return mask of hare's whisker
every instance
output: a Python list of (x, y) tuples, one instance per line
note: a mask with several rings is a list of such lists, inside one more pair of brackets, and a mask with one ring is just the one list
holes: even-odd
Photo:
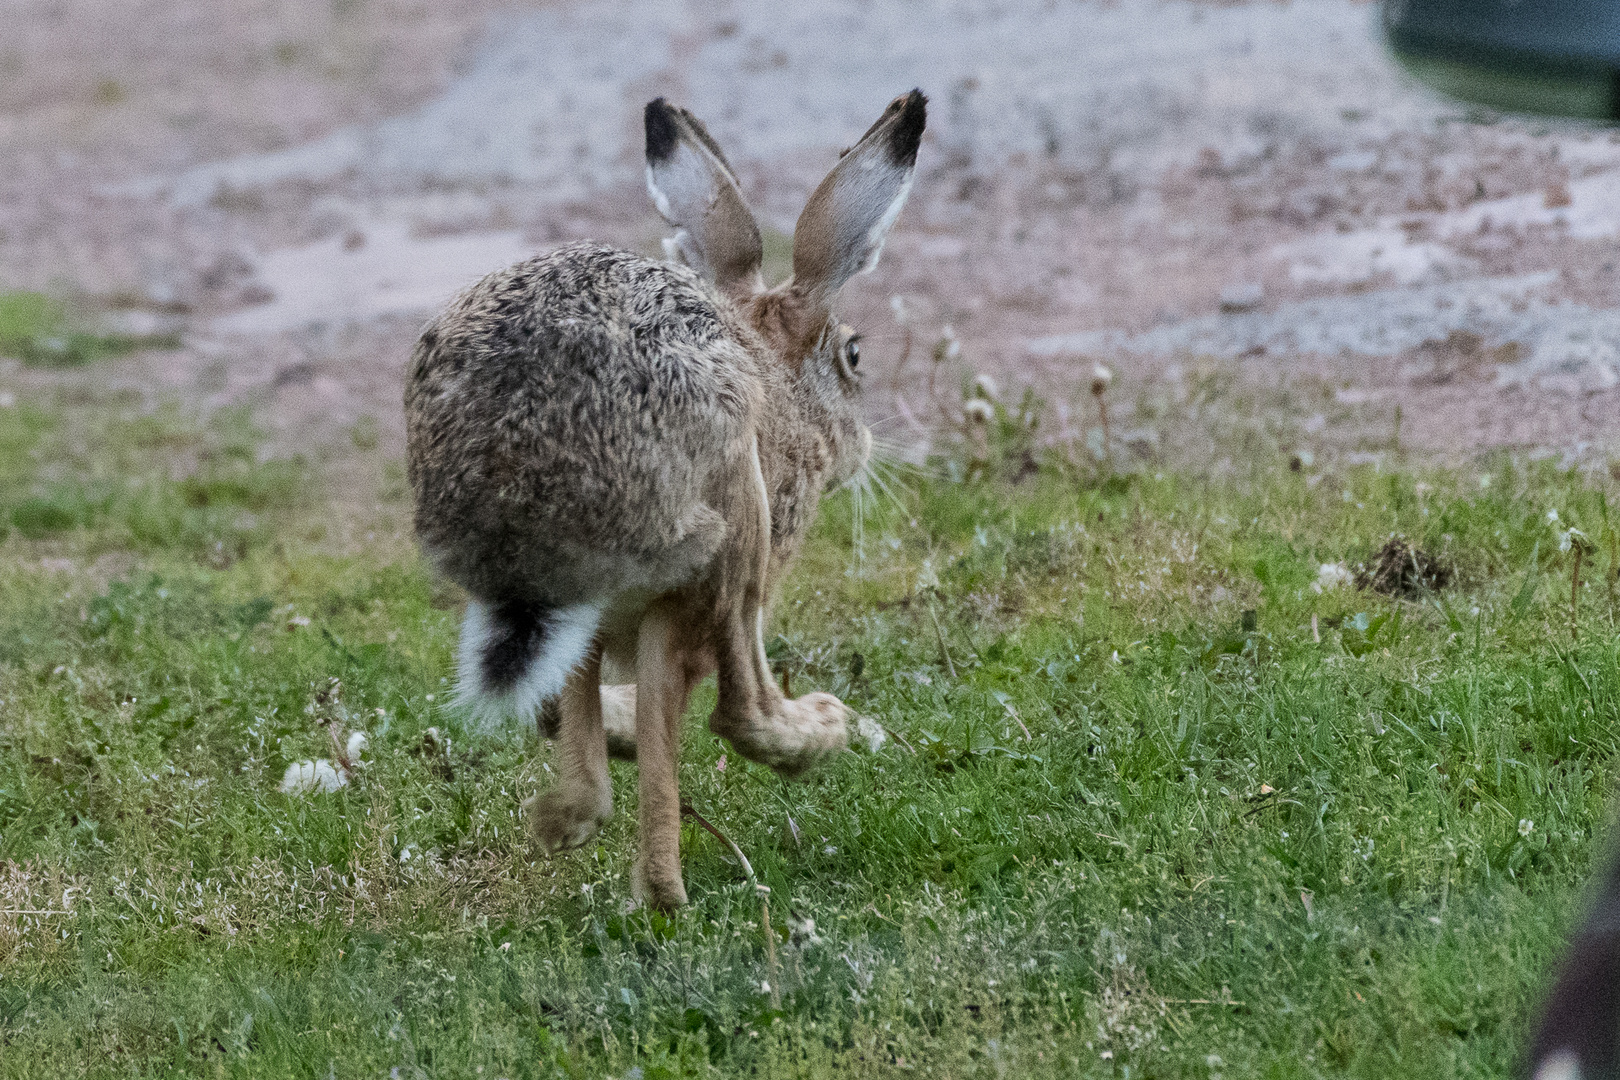
[[(904, 500), (899, 492), (888, 481), (874, 473), (871, 479), (875, 491), (881, 495), (892, 508), (901, 509), (904, 505)], [(904, 494), (909, 495), (912, 493), (908, 490)]]
[(873, 434), (872, 447), (874, 455), (886, 460), (906, 459), (910, 453), (915, 452), (917, 444), (896, 439), (881, 435)]
[(931, 470), (925, 465), (909, 460), (902, 447), (890, 445), (879, 448), (874, 445), (874, 451), (869, 459), (876, 463), (876, 467), (884, 469), (891, 475), (905, 474), (912, 476), (932, 475)]

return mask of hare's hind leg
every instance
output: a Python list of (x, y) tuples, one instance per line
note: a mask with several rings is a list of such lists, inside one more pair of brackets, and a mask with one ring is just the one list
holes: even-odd
[(667, 911), (687, 903), (679, 857), (680, 807), (678, 776), (680, 725), (691, 690), (702, 673), (680, 641), (683, 636), (675, 602), (668, 600), (652, 604), (642, 618), (638, 631), (635, 699), (636, 753), (638, 764), (639, 820), (638, 853), (632, 885), (634, 896), (654, 908)]
[(627, 761), (637, 760), (636, 721), (637, 686), (632, 684), (602, 685), (601, 692), (604, 728), (609, 757)]
[(793, 700), (786, 699), (772, 678), (762, 639), (771, 538), (769, 499), (755, 441), (750, 447), (745, 465), (731, 494), (733, 528), (722, 555), (720, 598), (716, 636), (718, 703), (709, 725), (744, 756), (788, 776), (796, 776), (847, 745), (847, 707), (830, 693), (812, 693)]
[(607, 769), (607, 751), (603, 720), (603, 701), (600, 689), (601, 644), (595, 642), (583, 662), (568, 676), (559, 703), (557, 742), (558, 780), (552, 789), (531, 799), (526, 805), (529, 813), (531, 834), (548, 853), (581, 846), (593, 838), (612, 813), (611, 785)]
[[(635, 725), (636, 688), (634, 684), (601, 685), (601, 705), (608, 757), (633, 762), (636, 758)], [(543, 739), (553, 740), (558, 737), (561, 721), (560, 698), (552, 698), (545, 702), (537, 716), (537, 731)]]

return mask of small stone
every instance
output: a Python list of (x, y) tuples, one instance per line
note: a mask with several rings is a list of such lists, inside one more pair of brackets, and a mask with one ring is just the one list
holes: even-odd
[(241, 289), (237, 298), (242, 305), (255, 306), (271, 303), (275, 298), (275, 293), (267, 287), (257, 282), (250, 282)]
[(1257, 310), (1262, 305), (1264, 298), (1264, 288), (1259, 282), (1236, 283), (1222, 290), (1219, 300), (1219, 309), (1222, 313), (1235, 314)]

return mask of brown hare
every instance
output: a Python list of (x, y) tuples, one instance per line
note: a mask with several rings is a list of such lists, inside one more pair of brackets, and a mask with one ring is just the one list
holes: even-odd
[[(542, 722), (558, 739), (559, 780), (529, 804), (531, 832), (547, 851), (579, 846), (592, 838), (612, 812), (604, 706), (620, 753), (629, 757), (630, 718), (639, 773), (639, 848), (633, 888), (640, 899), (665, 910), (687, 900), (679, 863), (678, 726), (694, 684), (716, 671), (719, 698), (709, 725), (747, 758), (795, 776), (846, 745), (848, 709), (829, 693), (787, 699), (771, 677), (761, 638), (768, 598), (798, 549), (824, 490), (857, 474), (872, 447), (859, 407), (859, 345), (832, 313), (838, 291), (853, 275), (872, 268), (908, 193), (926, 117), (926, 98), (914, 91), (895, 100), (815, 190), (796, 226), (791, 280), (767, 290), (761, 274), (761, 235), (722, 152), (695, 116), (658, 98), (645, 109), (647, 184), (659, 211), (675, 229), (663, 263), (595, 244), (575, 244), (490, 275), (468, 289), (422, 331), (410, 365), (405, 402), (416, 530), (431, 562), (470, 593), (459, 654), (459, 700), (482, 721), (533, 717), (561, 694)], [(636, 676), (634, 689), (600, 686), (604, 655)]]

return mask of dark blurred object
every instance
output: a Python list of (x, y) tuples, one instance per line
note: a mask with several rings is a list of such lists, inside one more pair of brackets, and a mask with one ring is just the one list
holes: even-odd
[(1382, 11), (1385, 36), (1399, 62), (1420, 80), (1448, 95), (1502, 110), (1613, 121), (1620, 120), (1620, 0), (1386, 0)]
[(1620, 856), (1611, 849), (1606, 860), (1606, 872), (1598, 882), (1588, 910), (1546, 998), (1529, 1057), (1530, 1075), (1536, 1080), (1590, 1080), (1620, 1077)]

